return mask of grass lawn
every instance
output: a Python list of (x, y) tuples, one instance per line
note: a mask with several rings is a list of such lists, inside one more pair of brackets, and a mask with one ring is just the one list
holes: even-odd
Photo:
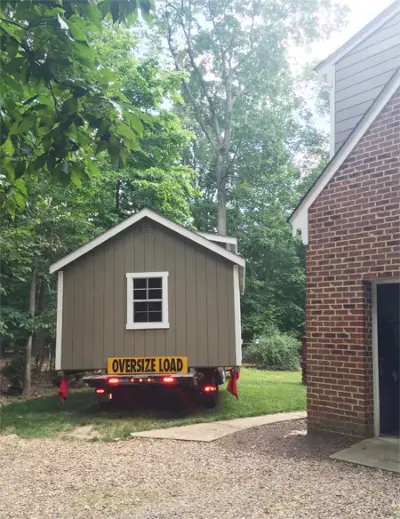
[(182, 409), (154, 409), (126, 411), (100, 411), (93, 390), (72, 390), (66, 403), (62, 405), (57, 395), (8, 404), (0, 410), (0, 433), (12, 433), (28, 438), (53, 436), (63, 432), (67, 432), (80, 425), (93, 424), (102, 440), (128, 437), (131, 432), (195, 423), (229, 419), (305, 409), (305, 387), (301, 383), (301, 372), (271, 372), (252, 369), (242, 369), (239, 384), (239, 401), (225, 389), (220, 390), (220, 401), (218, 407), (212, 410), (200, 408)]

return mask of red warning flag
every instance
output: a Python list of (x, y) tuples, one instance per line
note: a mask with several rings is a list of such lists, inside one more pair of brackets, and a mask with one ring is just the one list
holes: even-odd
[(65, 401), (68, 397), (68, 379), (66, 375), (65, 375), (62, 380), (59, 388), (59, 392), (58, 393), (62, 404), (64, 404)]
[(238, 369), (233, 368), (231, 372), (231, 375), (228, 382), (227, 389), (229, 391), (238, 399), (238, 394), (237, 381), (240, 377), (240, 373)]

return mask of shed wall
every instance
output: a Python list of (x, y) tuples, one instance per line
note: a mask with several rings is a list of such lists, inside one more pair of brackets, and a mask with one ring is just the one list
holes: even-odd
[[(235, 339), (233, 265), (228, 261), (146, 219), (138, 223), (67, 266), (64, 271), (61, 370), (79, 370), (102, 369), (106, 367), (108, 357), (129, 356), (164, 356), (173, 355), (188, 356), (190, 367), (235, 365)], [(151, 272), (168, 270), (169, 329), (141, 330), (126, 330), (127, 308), (126, 272)]]

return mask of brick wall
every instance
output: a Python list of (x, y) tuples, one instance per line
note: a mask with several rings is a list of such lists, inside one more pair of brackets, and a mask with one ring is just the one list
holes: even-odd
[(399, 275), (400, 271), (400, 89), (394, 96), (309, 210), (309, 244), (307, 250), (307, 301), (306, 308), (307, 330), (307, 369), (309, 429), (320, 428), (358, 436), (370, 436), (373, 432), (373, 408), (371, 324), (372, 318), (371, 284), (368, 280)]

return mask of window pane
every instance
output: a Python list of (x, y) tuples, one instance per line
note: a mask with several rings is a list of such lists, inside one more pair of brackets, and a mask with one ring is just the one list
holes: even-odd
[(148, 315), (150, 315), (146, 312), (134, 312), (134, 322), (148, 322)]
[(136, 278), (138, 279), (134, 279), (134, 287), (135, 289), (146, 288), (146, 284), (147, 280), (146, 278)]
[(160, 289), (154, 289), (147, 291), (149, 292), (148, 299), (162, 299), (162, 290)]
[(141, 290), (142, 289), (138, 290), (134, 290), (134, 300), (143, 300), (147, 299), (147, 291), (145, 290)]
[(148, 303), (147, 302), (149, 311), (155, 311), (160, 312), (162, 309), (162, 305), (161, 301), (158, 302), (152, 302)]
[(162, 288), (162, 278), (150, 278), (148, 279), (149, 283), (149, 288)]
[(147, 312), (149, 303), (144, 302), (136, 303), (138, 302), (134, 303), (134, 312)]
[(162, 322), (162, 313), (160, 312), (149, 312), (149, 321), (147, 322)]

